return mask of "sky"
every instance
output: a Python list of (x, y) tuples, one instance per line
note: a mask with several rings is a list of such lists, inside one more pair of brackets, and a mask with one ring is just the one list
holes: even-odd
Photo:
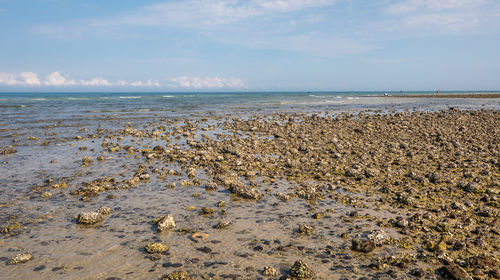
[(469, 90), (500, 90), (500, 0), (255, 0), (251, 1), (225, 0), (107, 0), (72, 1), (68, 0), (0, 0), (0, 92), (17, 91), (354, 91)]

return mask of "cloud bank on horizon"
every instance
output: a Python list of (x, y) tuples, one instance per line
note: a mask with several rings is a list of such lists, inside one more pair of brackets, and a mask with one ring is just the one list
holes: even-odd
[[(93, 78), (88, 80), (76, 80), (65, 77), (61, 73), (56, 71), (46, 75), (45, 79), (41, 79), (37, 73), (31, 72), (22, 72), (18, 74), (4, 73), (0, 73), (0, 85), (38, 87), (36, 86), (51, 87), (69, 87), (73, 86), (106, 87), (157, 87), (162, 87), (158, 80), (136, 81), (129, 82), (124, 80), (120, 80), (113, 82), (107, 80), (100, 77)], [(240, 79), (236, 78), (202, 77), (184, 77), (171, 78), (168, 85), (169, 88), (200, 89), (234, 88), (243, 89), (246, 87), (244, 82)]]
[(432, 89), (437, 88), (470, 89), (500, 89), (500, 83), (496, 77), (500, 70), (500, 2), (493, 0), (388, 0), (384, 1), (336, 0), (221, 0), (121, 1), (119, 5), (95, 0), (85, 2), (28, 0), (22, 3), (12, 0), (0, 1), (0, 36), (7, 39), (0, 47), (0, 89), (26, 89), (71, 87), (108, 88), (146, 88), (170, 90), (180, 89), (275, 90), (341, 90)]

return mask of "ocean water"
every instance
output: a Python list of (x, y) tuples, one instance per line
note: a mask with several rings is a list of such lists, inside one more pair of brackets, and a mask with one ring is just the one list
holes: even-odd
[[(238, 116), (282, 112), (286, 113), (303, 112), (308, 113), (325, 112), (334, 113), (368, 111), (429, 111), (444, 110), (452, 107), (458, 109), (499, 109), (500, 99), (474, 99), (394, 98), (390, 96), (401, 92), (391, 92), (365, 91), (363, 92), (242, 92), (224, 93), (202, 92), (175, 92), (153, 93), (129, 92), (84, 93), (80, 92), (56, 92), (0, 93), (0, 144), (7, 145), (1, 140), (15, 132), (22, 135), (38, 129), (44, 129), (49, 126), (70, 127), (75, 125), (82, 126), (93, 125), (113, 126), (124, 120), (147, 121), (157, 117), (170, 118), (180, 118), (193, 116), (214, 115)], [(444, 94), (496, 93), (499, 92), (440, 92)], [(434, 94), (434, 92), (405, 92), (402, 94)]]

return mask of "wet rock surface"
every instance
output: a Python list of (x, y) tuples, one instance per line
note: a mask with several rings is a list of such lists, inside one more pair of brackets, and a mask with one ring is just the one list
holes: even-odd
[(176, 226), (174, 217), (171, 215), (166, 215), (162, 217), (157, 221), (154, 221), (154, 222), (157, 226), (157, 230), (160, 232), (166, 231), (172, 229), (176, 228), (174, 227)]
[(314, 273), (311, 267), (303, 261), (298, 259), (290, 269), (290, 275), (293, 277), (301, 279), (306, 279), (314, 277)]
[(22, 254), (18, 254), (14, 257), (10, 259), (9, 264), (14, 265), (18, 264), (25, 263), (33, 259), (33, 257), (31, 253), (20, 253)]
[(104, 220), (104, 218), (102, 214), (98, 212), (83, 212), (79, 214), (77, 218), (77, 222), (78, 224), (87, 225), (93, 225), (98, 223)]

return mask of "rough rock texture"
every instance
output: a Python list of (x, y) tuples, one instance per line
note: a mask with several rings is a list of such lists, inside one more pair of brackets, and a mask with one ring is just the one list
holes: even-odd
[(14, 264), (12, 265), (23, 263), (25, 263), (33, 259), (33, 257), (31, 253), (20, 253), (22, 254), (18, 254), (14, 257), (10, 259), (9, 264)]
[(247, 186), (240, 182), (232, 182), (229, 187), (230, 192), (239, 196), (246, 199), (260, 200), (263, 196), (261, 192), (254, 188), (253, 187)]
[(359, 239), (353, 239), (352, 242), (352, 250), (360, 252), (367, 253), (373, 251), (375, 248), (375, 244), (373, 241), (369, 240), (363, 240), (363, 241)]
[(103, 215), (97, 212), (83, 212), (81, 213), (80, 213), (77, 219), (77, 223), (79, 224), (88, 225), (92, 225), (97, 223), (103, 221)]
[(175, 226), (176, 226), (174, 217), (171, 215), (164, 215), (157, 223), (157, 228), (159, 232), (167, 231), (167, 230), (175, 228)]
[(299, 279), (311, 278), (315, 275), (311, 267), (307, 264), (301, 260), (297, 260), (291, 268), (290, 270), (290, 274), (292, 277), (301, 278)]
[(297, 230), (298, 233), (302, 235), (312, 235), (314, 232), (314, 228), (311, 226), (307, 224), (300, 224)]
[(278, 275), (278, 271), (273, 267), (267, 266), (265, 266), (263, 271), (263, 275), (266, 276), (276, 276)]
[(161, 243), (150, 243), (144, 247), (145, 252), (151, 254), (162, 253), (170, 249), (165, 245)]
[(375, 245), (380, 246), (384, 244), (388, 239), (389, 238), (386, 232), (382, 230), (373, 230), (367, 236), (369, 240), (375, 243)]
[(99, 213), (103, 215), (111, 214), (110, 213), (111, 211), (109, 207), (104, 206), (100, 207), (97, 211)]

